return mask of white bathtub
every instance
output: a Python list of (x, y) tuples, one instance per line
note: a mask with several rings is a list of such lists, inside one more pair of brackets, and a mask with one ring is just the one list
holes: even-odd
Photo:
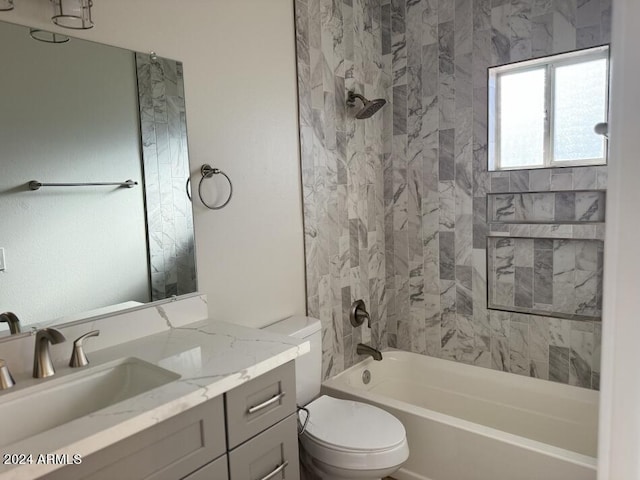
[[(388, 351), (381, 362), (367, 359), (325, 382), (322, 387), (322, 392), (339, 398), (354, 399), (378, 406), (395, 415), (405, 425), (411, 453), (408, 462), (393, 477), (403, 480), (596, 480), (597, 425), (598, 421), (598, 393), (594, 391), (491, 370), (406, 352)], [(368, 384), (363, 383), (363, 372), (369, 370), (372, 378)]]

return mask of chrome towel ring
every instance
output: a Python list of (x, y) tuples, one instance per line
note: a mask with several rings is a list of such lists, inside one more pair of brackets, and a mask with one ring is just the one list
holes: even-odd
[[(203, 164), (200, 170), (201, 176), (198, 186), (198, 195), (203, 205), (209, 209), (214, 210), (218, 210), (224, 208), (231, 200), (233, 193), (233, 187), (232, 182), (228, 175), (218, 168), (214, 168), (207, 164)], [(229, 194), (227, 199), (221, 204), (217, 206), (211, 206), (203, 199), (202, 190), (203, 181), (218, 174), (224, 175), (229, 184)], [(189, 190), (190, 182), (190, 178), (188, 178), (185, 186), (187, 195), (190, 201), (192, 200)]]

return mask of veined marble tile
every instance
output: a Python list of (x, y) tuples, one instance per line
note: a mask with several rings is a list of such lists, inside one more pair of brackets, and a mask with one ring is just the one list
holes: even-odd
[[(554, 29), (553, 14), (552, 12), (546, 12), (539, 15), (534, 15), (532, 18), (532, 57), (539, 57), (549, 55), (553, 52), (553, 33)], [(545, 0), (550, 4), (552, 0)]]
[(441, 315), (441, 345), (440, 352), (441, 358), (456, 360), (456, 356), (458, 351), (458, 344), (457, 325), (455, 313), (443, 313)]
[[(456, 264), (459, 265), (471, 266), (472, 262), (472, 252), (473, 246), (472, 242), (473, 228), (473, 219), (471, 213), (461, 213), (456, 215), (456, 237), (455, 254)], [(456, 210), (465, 212), (467, 208), (465, 205), (460, 206), (462, 195), (456, 195)]]
[(612, 0), (600, 0), (601, 16), (601, 39), (600, 39), (602, 43), (611, 43), (611, 34), (612, 18), (611, 20)]
[(534, 361), (548, 363), (549, 347), (551, 340), (550, 333), (549, 318), (535, 315), (531, 315), (529, 319), (529, 332), (530, 336), (529, 351), (529, 358)]
[(593, 352), (593, 333), (577, 331), (572, 331), (571, 336), (570, 369), (569, 383), (573, 385), (589, 388), (591, 387), (591, 382), (592, 372), (591, 367)]
[(553, 1), (551, 0), (533, 0), (532, 5), (532, 15), (536, 16), (537, 15), (541, 15), (552, 11)]
[(439, 189), (440, 227), (440, 231), (451, 231), (455, 229), (455, 210), (456, 202), (455, 195), (456, 193), (453, 181), (439, 181)]
[(570, 349), (567, 347), (549, 346), (549, 380), (564, 383), (569, 383), (570, 357)]
[(473, 315), (472, 281), (472, 267), (470, 266), (456, 265), (455, 269), (456, 287), (456, 313), (464, 315)]
[(455, 10), (454, 15), (454, 26), (455, 52), (456, 56), (461, 55), (470, 54), (472, 50), (473, 15), (474, 12), (473, 3), (466, 0), (455, 0), (454, 5)]
[(510, 192), (524, 192), (528, 191), (529, 187), (529, 178), (530, 172), (526, 170), (521, 171), (515, 171), (509, 172), (510, 188)]
[[(575, 18), (573, 19), (567, 18), (563, 12), (557, 10), (553, 12), (553, 28), (554, 34), (552, 44), (553, 52), (556, 53), (564, 52), (574, 50), (576, 47), (576, 36), (575, 25), (571, 21), (575, 22)], [(561, 0), (557, 3), (571, 4), (573, 0)]]
[(440, 23), (449, 22), (454, 20), (455, 3), (448, 0), (438, 0), (438, 7), (437, 11), (438, 19)]
[(474, 313), (480, 315), (487, 307), (487, 281), (486, 274), (487, 268), (486, 251), (479, 249), (473, 249), (472, 283), (473, 303)]
[(601, 367), (601, 354), (602, 332), (602, 326), (601, 322), (594, 322), (594, 327), (593, 336), (594, 344), (592, 359), (592, 373), (600, 375)]
[(441, 231), (439, 234), (439, 241), (440, 253), (439, 257), (440, 265), (440, 278), (443, 280), (455, 280), (455, 238), (453, 232), (445, 232)]
[(491, 343), (491, 368), (507, 372), (510, 372), (510, 361), (509, 342), (507, 338), (491, 337), (490, 341)]
[(549, 222), (553, 221), (556, 215), (555, 212), (555, 200), (554, 195), (546, 194), (532, 194), (534, 210), (533, 213), (533, 218), (538, 221)]
[(594, 26), (578, 27), (576, 30), (576, 48), (581, 49), (588, 48), (599, 45), (601, 36), (600, 25), (592, 25)]
[(572, 221), (576, 219), (576, 194), (573, 192), (559, 192), (554, 195), (555, 199), (554, 217), (556, 221), (560, 222), (567, 221)]
[(605, 210), (604, 206), (605, 194), (602, 192), (575, 192), (575, 216), (577, 221), (586, 221), (603, 222), (605, 218)]
[(424, 11), (422, 17), (422, 44), (425, 45), (437, 44), (438, 40), (438, 23), (439, 17), (438, 13), (439, 5), (439, 0), (423, 0), (424, 6)]
[(512, 61), (525, 60), (531, 58), (532, 54), (532, 25), (530, 20), (531, 16), (531, 2), (526, 0), (512, 0), (511, 5), (512, 10), (509, 19), (511, 31), (510, 41), (511, 45), (510, 55)]
[(574, 188), (577, 190), (593, 190), (597, 188), (597, 167), (583, 167), (581, 168), (576, 168), (573, 170), (574, 174)]
[(438, 148), (439, 156), (439, 180), (444, 181), (455, 180), (454, 148), (455, 138), (455, 129), (448, 129), (442, 130), (439, 131), (439, 144)]
[(533, 267), (520, 267), (516, 266), (515, 269), (514, 296), (514, 305), (523, 308), (533, 308)]
[[(491, 30), (488, 26), (486, 29), (476, 30), (474, 32), (472, 63), (472, 73), (473, 87), (482, 91), (486, 96), (487, 68), (492, 65), (492, 34)], [(474, 2), (474, 9), (481, 4), (485, 7), (489, 4), (489, 0), (481, 0), (478, 2)], [(490, 13), (483, 21), (490, 22)]]
[(534, 263), (534, 240), (529, 238), (517, 239), (515, 245), (514, 265), (517, 267), (533, 267)]
[(551, 171), (548, 169), (539, 169), (537, 170), (531, 170), (529, 173), (529, 190), (533, 192), (547, 191), (551, 189)]
[(405, 30), (407, 47), (407, 63), (408, 67), (417, 66), (421, 65), (423, 38), (422, 26), (425, 9), (425, 2), (420, 0), (406, 2)]
[(493, 193), (510, 192), (510, 187), (509, 172), (491, 172), (491, 192)]
[(511, 48), (510, 35), (510, 29), (508, 19), (510, 15), (511, 9), (510, 3), (506, 3), (501, 5), (493, 7), (491, 11), (492, 33), (492, 65), (498, 65), (505, 64), (510, 62), (510, 52)]
[(510, 364), (509, 369), (510, 372), (522, 375), (529, 375), (529, 361), (528, 357), (529, 343), (529, 327), (527, 323), (512, 322), (510, 330), (509, 343)]
[(537, 378), (547, 380), (549, 379), (549, 365), (548, 361), (544, 361), (530, 360), (530, 368), (529, 375), (534, 378)]
[(473, 30), (474, 34), (480, 31), (488, 31), (491, 27), (491, 0), (478, 0), (473, 2)]
[(563, 319), (548, 317), (544, 317), (548, 319), (549, 327), (549, 344), (553, 346), (564, 347), (569, 347), (571, 340), (571, 321)]

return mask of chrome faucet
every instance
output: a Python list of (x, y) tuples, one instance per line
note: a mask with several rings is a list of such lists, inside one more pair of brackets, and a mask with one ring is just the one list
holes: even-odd
[(35, 345), (33, 375), (34, 378), (43, 378), (51, 376), (55, 374), (55, 370), (50, 355), (49, 344), (56, 344), (64, 342), (66, 340), (63, 334), (54, 328), (45, 328), (37, 331)]
[(359, 355), (368, 355), (372, 356), (374, 360), (378, 361), (382, 361), (382, 353), (378, 350), (368, 345), (360, 343), (357, 344), (356, 353)]
[(5, 312), (0, 314), (0, 322), (8, 323), (11, 335), (16, 334), (21, 332), (20, 322), (18, 318), (14, 313), (10, 312)]

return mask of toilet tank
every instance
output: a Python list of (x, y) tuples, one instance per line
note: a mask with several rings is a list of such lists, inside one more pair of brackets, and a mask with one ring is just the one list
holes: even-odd
[(299, 316), (292, 316), (262, 328), (270, 332), (310, 341), (310, 352), (295, 359), (297, 404), (303, 407), (319, 395), (322, 375), (322, 348), (321, 325), (320, 320), (310, 317), (297, 315)]

